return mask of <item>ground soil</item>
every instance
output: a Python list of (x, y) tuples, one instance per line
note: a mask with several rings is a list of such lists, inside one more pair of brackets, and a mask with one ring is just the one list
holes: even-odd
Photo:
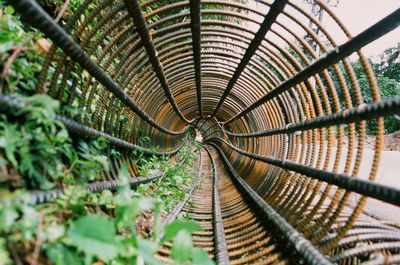
[[(397, 132), (390, 134), (385, 135), (384, 138), (384, 150), (387, 151), (400, 151), (400, 131), (397, 131)], [(375, 143), (375, 137), (373, 136), (367, 136), (366, 147), (366, 148), (370, 149), (374, 149)]]

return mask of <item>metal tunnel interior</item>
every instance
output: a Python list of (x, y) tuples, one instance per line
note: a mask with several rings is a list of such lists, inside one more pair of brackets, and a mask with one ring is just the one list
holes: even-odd
[[(46, 56), (35, 93), (45, 93), (65, 104), (77, 107), (81, 113), (58, 115), (57, 119), (65, 124), (70, 133), (84, 137), (103, 136), (119, 150), (138, 149), (147, 154), (175, 155), (190, 130), (195, 129), (203, 138), (202, 164), (210, 172), (218, 171), (219, 181), (204, 184), (196, 196), (213, 199), (212, 186), (216, 185), (220, 204), (202, 203), (205, 212), (222, 211), (222, 218), (213, 229), (216, 234), (211, 254), (219, 264), (400, 264), (400, 222), (383, 220), (362, 213), (368, 199), (375, 199), (399, 212), (400, 189), (374, 182), (379, 167), (384, 135), (384, 117), (400, 113), (400, 97), (382, 100), (374, 73), (361, 48), (397, 27), (400, 20), (400, 8), (354, 37), (323, 1), (314, 1), (324, 13), (325, 28), (317, 18), (295, 0), (191, 0), (187, 1), (151, 0), (85, 0), (65, 24), (57, 23), (34, 0), (15, 0), (11, 3), (22, 17), (46, 36), (53, 43)], [(366, 127), (370, 122), (376, 125), (376, 139), (372, 162), (365, 162)], [(369, 87), (369, 95), (363, 94), (350, 57), (359, 59)], [(225, 218), (224, 211), (253, 218), (235, 222)], [(147, 135), (157, 150), (149, 149), (149, 145), (139, 143), (140, 135)], [(10, 100), (3, 94), (0, 101), (11, 106), (24, 106), (21, 102)], [(367, 178), (358, 177), (361, 168), (368, 168)], [(234, 248), (239, 242), (244, 242), (241, 249)]]

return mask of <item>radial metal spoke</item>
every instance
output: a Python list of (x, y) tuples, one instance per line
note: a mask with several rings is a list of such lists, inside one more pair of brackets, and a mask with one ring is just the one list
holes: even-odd
[(227, 97), (242, 73), (246, 67), (248, 63), (259, 47), (270, 29), (272, 25), (276, 20), (279, 14), (281, 13), (288, 1), (289, 0), (275, 0), (270, 9), (259, 29), (255, 35), (246, 51), (241, 60), (229, 82), (214, 110), (213, 114), (210, 116), (215, 116)]
[(217, 149), (224, 163), (228, 169), (232, 177), (238, 185), (240, 185), (244, 191), (252, 201), (265, 215), (288, 240), (294, 247), (302, 256), (308, 264), (313, 264), (317, 265), (322, 264), (333, 264), (323, 256), (312, 244), (312, 243), (305, 238), (294, 228), (261, 197), (238, 175), (232, 166), (224, 153), (219, 146), (212, 143), (209, 143)]
[(175, 101), (164, 73), (163, 67), (159, 59), (150, 34), (145, 21), (141, 8), (140, 4), (138, 0), (125, 0), (126, 6), (134, 22), (137, 31), (140, 36), (142, 43), (146, 50), (150, 61), (162, 87), (166, 96), (172, 107), (177, 114), (184, 122), (189, 123), (193, 122), (186, 119), (179, 109)]
[[(177, 153), (183, 145), (183, 144), (172, 150), (166, 151), (157, 151), (139, 146), (123, 140), (93, 128), (77, 122), (65, 117), (60, 115), (56, 115), (55, 119), (63, 123), (67, 130), (73, 135), (85, 138), (102, 137), (106, 139), (110, 144), (118, 148), (126, 150), (137, 150), (145, 154), (150, 155), (172, 155)], [(0, 94), (0, 110), (2, 111), (11, 109), (18, 111), (30, 107), (29, 105), (20, 100), (7, 95)]]
[(247, 114), (256, 108), (287, 91), (293, 87), (336, 63), (360, 49), (366, 45), (381, 37), (396, 28), (400, 25), (400, 8), (367, 29), (345, 43), (337, 47), (332, 51), (316, 61), (289, 79), (280, 84), (280, 85), (243, 110), (239, 113), (225, 122), (226, 125)]
[(193, 56), (195, 71), (196, 91), (197, 97), (197, 101), (199, 116), (203, 118), (202, 101), (202, 85), (201, 78), (202, 80), (201, 65), (201, 11), (200, 0), (190, 0), (190, 10), (191, 22), (192, 42)]
[(259, 132), (238, 134), (240, 133), (234, 133), (224, 130), (228, 135), (241, 138), (248, 138), (270, 136), (280, 134), (292, 133), (294, 132), (326, 127), (344, 124), (348, 124), (368, 120), (376, 119), (376, 118), (388, 116), (400, 113), (400, 95), (391, 99), (384, 100), (376, 103), (365, 104), (333, 114), (319, 117), (297, 123), (291, 124), (277, 128)]
[(137, 105), (130, 96), (127, 95), (117, 82), (107, 75), (103, 69), (98, 66), (70, 36), (33, 0), (17, 0), (10, 2), (20, 14), (33, 26), (38, 28), (44, 33), (68, 55), (85, 69), (103, 85), (135, 113), (147, 122), (162, 132), (173, 135), (180, 135), (185, 133), (186, 131), (177, 132), (169, 130), (160, 125)]
[(222, 265), (226, 265), (230, 264), (224, 230), (220, 201), (219, 193), (218, 180), (217, 165), (213, 157), (206, 146), (205, 149), (210, 157), (213, 175), (213, 191), (212, 195), (213, 199), (213, 222), (215, 237), (214, 242), (216, 250), (217, 262)]
[(328, 171), (300, 164), (287, 160), (282, 160), (271, 157), (257, 155), (240, 149), (234, 146), (223, 139), (219, 138), (212, 138), (208, 140), (210, 142), (214, 139), (222, 142), (232, 149), (241, 154), (266, 163), (288, 170), (303, 174), (309, 177), (320, 180), (347, 190), (385, 202), (395, 205), (400, 206), (400, 189), (373, 182), (369, 180), (365, 180), (351, 176)]

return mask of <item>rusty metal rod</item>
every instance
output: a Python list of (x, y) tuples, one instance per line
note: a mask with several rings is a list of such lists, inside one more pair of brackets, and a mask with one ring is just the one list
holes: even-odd
[[(26, 194), (22, 195), (21, 197), (9, 200), (0, 200), (3, 203), (21, 203), (23, 202), (31, 204), (38, 204), (45, 203), (53, 201), (65, 193), (67, 189), (54, 189), (46, 191), (31, 191)], [(82, 186), (78, 186), (68, 187), (71, 189), (83, 188), (91, 192), (100, 192), (104, 190), (116, 191), (121, 185), (120, 181), (114, 180), (106, 180), (108, 181), (103, 181), (86, 184)], [(161, 173), (153, 175), (138, 177), (131, 177), (129, 180), (129, 185), (132, 187), (163, 177), (166, 173)]]
[(292, 123), (285, 126), (264, 131), (242, 134), (230, 132), (226, 130), (225, 131), (228, 135), (241, 138), (246, 138), (270, 136), (280, 134), (292, 133), (294, 132), (332, 126), (342, 124), (347, 124), (384, 117), (400, 113), (400, 96), (378, 102), (367, 104), (363, 104), (356, 107), (332, 114), (311, 119), (296, 123)]
[(219, 194), (218, 177), (217, 168), (216, 170), (217, 165), (213, 157), (207, 147), (204, 147), (211, 161), (213, 180), (212, 204), (213, 214), (214, 240), (215, 249), (216, 249), (217, 263), (221, 265), (226, 265), (230, 264), (224, 230), (224, 225), (222, 217), (220, 199)]
[[(167, 225), (173, 222), (178, 216), (182, 211), (184, 207), (189, 200), (194, 190), (199, 184), (200, 179), (203, 172), (203, 161), (202, 156), (200, 151), (199, 157), (200, 155), (200, 162), (198, 170), (197, 169), (198, 172), (188, 192), (186, 192), (185, 197), (183, 200), (179, 201), (172, 212), (163, 220), (162, 225), (163, 226)], [(163, 238), (163, 234), (160, 234), (159, 238)]]
[(201, 11), (200, 0), (190, 0), (189, 4), (190, 4), (191, 29), (192, 35), (192, 44), (193, 56), (195, 71), (195, 76), (196, 88), (197, 100), (198, 110), (200, 118), (203, 117), (202, 102), (202, 89), (201, 58)]
[(335, 185), (348, 191), (356, 192), (361, 195), (366, 196), (395, 205), (400, 206), (400, 189), (381, 184), (368, 180), (364, 180), (353, 176), (332, 172), (303, 165), (287, 160), (282, 160), (271, 157), (257, 155), (243, 150), (234, 146), (221, 138), (212, 138), (207, 140), (209, 142), (216, 140), (221, 141), (237, 152), (241, 154), (249, 157), (281, 168), (299, 173), (307, 176), (316, 179)]
[(126, 7), (134, 22), (137, 31), (140, 36), (142, 43), (146, 50), (155, 73), (160, 82), (166, 96), (172, 107), (179, 117), (186, 123), (190, 124), (192, 121), (187, 120), (180, 110), (175, 101), (164, 73), (163, 67), (159, 59), (150, 34), (145, 21), (141, 8), (140, 4), (138, 0), (125, 0)]
[(256, 108), (286, 91), (287, 91), (298, 84), (338, 62), (358, 50), (396, 28), (400, 25), (400, 8), (399, 8), (381, 20), (362, 32), (345, 43), (339, 46), (310, 65), (282, 83), (270, 92), (262, 97), (240, 112), (225, 122), (226, 125), (247, 114)]
[[(60, 115), (56, 115), (55, 119), (63, 123), (67, 130), (72, 134), (81, 137), (102, 137), (106, 139), (110, 144), (118, 148), (126, 150), (137, 150), (145, 154), (150, 155), (171, 155), (175, 154), (179, 151), (183, 144), (172, 150), (166, 151), (157, 151), (139, 146), (128, 142), (88, 126), (82, 124)], [(28, 108), (30, 104), (27, 104), (21, 100), (4, 94), (0, 94), (0, 111), (5, 111), (11, 109), (16, 110), (20, 110), (24, 108)]]
[(246, 67), (248, 63), (259, 47), (273, 24), (286, 5), (289, 0), (275, 0), (273, 4), (271, 5), (270, 9), (265, 17), (263, 22), (255, 35), (246, 51), (241, 60), (229, 82), (211, 116), (215, 116), (227, 97), (242, 73)]
[(255, 206), (259, 208), (268, 220), (272, 222), (275, 226), (290, 243), (299, 254), (303, 257), (307, 264), (323, 265), (333, 264), (328, 260), (326, 259), (310, 241), (305, 238), (294, 228), (260, 196), (238, 175), (233, 167), (230, 163), (225, 154), (220, 148), (219, 146), (213, 143), (208, 143), (211, 145), (217, 150), (233, 180), (245, 193), (252, 201)]
[(21, 14), (21, 16), (33, 26), (39, 29), (64, 51), (69, 56), (86, 70), (136, 114), (155, 128), (164, 133), (172, 135), (181, 135), (186, 133), (186, 130), (179, 132), (169, 130), (160, 125), (137, 105), (131, 97), (127, 95), (117, 82), (107, 75), (105, 71), (95, 63), (75, 41), (64, 30), (33, 0), (14, 0), (9, 3)]

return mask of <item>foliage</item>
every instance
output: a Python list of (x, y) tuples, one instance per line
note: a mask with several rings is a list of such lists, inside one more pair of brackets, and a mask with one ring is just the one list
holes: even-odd
[[(29, 177), (29, 186), (38, 187), (45, 189), (52, 188), (51, 182), (59, 179), (65, 167), (62, 161), (62, 155), (70, 156), (68, 138), (68, 134), (64, 127), (58, 122), (54, 122), (55, 112), (59, 103), (46, 96), (42, 95), (36, 95), (26, 99), (32, 106), (10, 114), (10, 115), (0, 115), (0, 151), (3, 152), (9, 163), (8, 167), (14, 169), (18, 174)], [(2, 177), (7, 178), (7, 176)]]
[(0, 265), (2, 265), (11, 264), (11, 260), (7, 251), (5, 245), (6, 242), (4, 238), (0, 238)]
[[(386, 50), (379, 57), (380, 60), (377, 62), (369, 61), (374, 71), (382, 100), (400, 96), (400, 51), (399, 53), (400, 43), (396, 46)], [(364, 103), (372, 103), (373, 101), (369, 83), (367, 76), (361, 63), (358, 59), (350, 63), (351, 64), (360, 87)], [(389, 134), (400, 130), (400, 117), (396, 115), (384, 117), (385, 127), (385, 134)], [(332, 67), (329, 67), (328, 71), (338, 95), (342, 108), (345, 108), (344, 101), (344, 96), (341, 83), (340, 82)], [(355, 100), (349, 76), (343, 64), (339, 63), (338, 65), (343, 75), (353, 101)], [(367, 134), (372, 135), (376, 134), (376, 124), (375, 120), (372, 120), (367, 123)], [(298, 54), (292, 48), (287, 48), (288, 52), (298, 61), (303, 63), (303, 67), (306, 67), (306, 65)], [(307, 52), (303, 51), (311, 62), (313, 60)], [(327, 81), (322, 79), (324, 86), (327, 87)], [(329, 99), (332, 100), (332, 96), (328, 93)], [(270, 68), (266, 62), (262, 62), (268, 67)], [(298, 42), (294, 45), (300, 45)], [(272, 67), (270, 71), (274, 71)], [(278, 77), (280, 75), (275, 72)]]
[(116, 234), (115, 227), (112, 220), (108, 217), (101, 215), (88, 215), (82, 217), (71, 225), (68, 231), (68, 235), (74, 245), (85, 253), (90, 257), (98, 257), (106, 262), (117, 257), (119, 251), (116, 239)]
[[(372, 66), (375, 71), (376, 78), (382, 99), (389, 99), (400, 95), (400, 80), (398, 76), (393, 76), (389, 73), (395, 72), (395, 63), (382, 61), (379, 63), (375, 63), (371, 62)], [(360, 84), (365, 102), (370, 103), (372, 102), (372, 98), (369, 91), (369, 86), (365, 75), (362, 71), (358, 61), (353, 64), (356, 74), (360, 81)], [(389, 134), (400, 130), (400, 116), (389, 116), (384, 118), (385, 128), (385, 134)], [(375, 121), (368, 123), (367, 132), (369, 134), (376, 134)], [(381, 58), (387, 58), (385, 55), (386, 51)], [(400, 71), (399, 63), (397, 65), (398, 71)]]
[(9, 110), (4, 114), (0, 114), (0, 183), (3, 187), (9, 185), (14, 188), (21, 186), (32, 188), (50, 189), (56, 185), (71, 184), (78, 182), (84, 182), (98, 178), (100, 170), (108, 170), (108, 158), (102, 153), (109, 147), (103, 139), (81, 140), (73, 141), (69, 136), (63, 124), (55, 120), (55, 114), (61, 111), (59, 102), (41, 94), (34, 94), (36, 88), (38, 74), (43, 58), (34, 49), (33, 41), (37, 35), (34, 31), (25, 32), (24, 27), (11, 6), (3, 7), (0, 17), (0, 61), (5, 63), (1, 65), (0, 92), (12, 95), (20, 99), (31, 106), (20, 110)]
[(385, 50), (380, 56), (380, 61), (377, 63), (373, 63), (374, 69), (375, 71), (388, 78), (400, 82), (400, 42), (394, 47), (392, 47)]
[[(51, 16), (55, 18), (63, 5), (65, 2), (65, 0), (37, 0), (37, 1), (49, 14)], [(83, 2), (83, 0), (71, 0), (68, 5), (66, 9), (63, 17), (64, 17), (66, 21), (69, 17), (73, 15), (73, 14)]]
[[(377, 78), (378, 84), (381, 90), (383, 100), (386, 99), (400, 96), (400, 41), (396, 46), (386, 49), (380, 57), (380, 62), (372, 64), (374, 69), (377, 74)], [(394, 116), (385, 117), (385, 133), (392, 133), (400, 130), (400, 115), (392, 115)]]
[[(132, 191), (129, 186), (130, 174), (125, 166), (120, 173), (122, 187), (116, 195), (107, 190), (99, 194), (92, 194), (76, 187), (69, 189), (54, 203), (33, 207), (25, 204), (5, 205), (0, 210), (0, 231), (10, 243), (18, 245), (22, 242), (29, 242), (32, 247), (36, 238), (42, 238), (42, 248), (46, 257), (55, 264), (89, 264), (94, 260), (101, 260), (106, 263), (117, 258), (117, 264), (126, 264), (132, 260), (141, 259), (148, 264), (159, 264), (154, 258), (154, 252), (166, 241), (159, 241), (157, 236), (161, 229), (159, 225), (161, 203), (160, 199), (165, 201), (165, 210), (171, 210), (174, 204), (183, 197), (188, 185), (192, 179), (189, 170), (195, 158), (194, 152), (197, 147), (183, 146), (177, 157), (181, 163), (171, 165), (168, 157), (147, 157), (137, 152), (133, 152), (132, 156), (138, 158), (137, 163), (143, 176), (153, 172), (166, 171), (165, 178), (143, 186), (136, 191)], [(78, 139), (74, 143), (61, 123), (54, 120), (58, 106), (58, 102), (44, 95), (37, 95), (22, 99), (32, 107), (2, 116), (0, 135), (1, 149), (4, 153), (7, 169), (13, 168), (22, 176), (31, 177), (19, 186), (36, 184), (41, 188), (49, 188), (42, 183), (53, 185), (55, 181), (62, 181), (67, 185), (85, 183), (98, 177), (101, 170), (107, 170), (108, 161), (102, 150), (109, 149), (107, 142), (101, 138), (88, 141)], [(193, 258), (192, 264), (211, 264), (205, 252), (192, 246), (176, 244), (173, 256), (178, 262)], [(156, 221), (150, 238), (142, 238), (133, 221), (141, 212), (150, 210)], [(191, 241), (190, 232), (176, 232), (182, 229), (192, 231), (196, 225), (182, 223), (177, 226), (173, 224), (167, 230), (166, 239), (171, 240), (177, 235), (180, 239), (175, 242)], [(143, 199), (142, 188), (144, 193), (146, 185), (154, 190), (150, 195), (159, 199)], [(88, 209), (100, 209), (100, 214), (88, 215)], [(38, 177), (48, 177), (45, 179), (40, 179), (30, 175), (31, 171), (41, 173)], [(119, 153), (114, 150), (113, 156), (120, 157)], [(103, 214), (117, 217), (115, 219), (107, 217)], [(3, 197), (15, 196), (14, 193)], [(148, 138), (143, 137), (143, 142)]]
[[(8, 182), (14, 180), (13, 186), (27, 185), (28, 187), (46, 189), (52, 188), (56, 182), (63, 183), (74, 184), (77, 179), (80, 183), (96, 179), (102, 170), (108, 170), (108, 159), (102, 152), (108, 148), (108, 144), (102, 139), (84, 140), (78, 140), (76, 144), (79, 148), (75, 148), (72, 140), (62, 123), (55, 120), (55, 114), (59, 106), (58, 102), (45, 95), (38, 94), (33, 96), (25, 98), (19, 97), (32, 106), (16, 111), (12, 111), (6, 115), (0, 115), (0, 151), (6, 159), (4, 167), (6, 168), (0, 172), (9, 172), (9, 174), (2, 174), (1, 179), (2, 182)], [(23, 176), (28, 178), (21, 178), (18, 176)]]
[[(391, 55), (386, 53), (392, 53), (394, 49), (387, 49), (381, 57), (382, 61), (378, 63), (370, 62), (375, 72), (375, 75), (382, 99), (389, 99), (400, 95), (400, 84), (399, 77), (391, 74), (399, 71), (400, 67), (397, 62), (397, 71), (396, 68), (396, 63)], [(373, 101), (368, 80), (360, 61), (358, 60), (351, 63), (360, 86), (364, 102), (367, 103), (372, 103)], [(389, 116), (384, 118), (385, 126), (385, 135), (400, 130), (400, 120), (398, 116)], [(335, 74), (330, 69), (330, 73), (333, 78), (334, 84), (339, 94), (339, 98), (343, 98), (341, 86)], [(374, 120), (367, 123), (367, 134), (372, 135), (376, 133), (376, 124)], [(350, 80), (342, 64), (340, 64), (341, 71), (345, 74), (345, 79), (349, 88), (351, 88)], [(383, 61), (388, 58), (392, 58), (392, 61)]]
[(162, 171), (166, 172), (164, 177), (162, 179), (141, 185), (138, 188), (138, 192), (150, 196), (154, 196), (162, 199), (165, 205), (165, 211), (171, 211), (173, 206), (180, 200), (182, 200), (189, 189), (189, 184), (193, 182), (193, 176), (191, 172), (191, 168), (194, 161), (196, 159), (195, 152), (197, 148), (193, 141), (188, 145), (184, 145), (180, 150), (177, 155), (178, 162), (171, 164), (167, 157), (160, 157), (154, 156), (142, 159), (142, 165), (138, 168), (141, 175), (146, 175), (156, 171)]
[[(37, 76), (41, 68), (40, 66), (42, 62), (43, 58), (34, 51), (33, 46), (33, 42), (38, 35), (32, 31), (27, 33), (23, 30), (23, 26), (19, 19), (14, 14), (14, 9), (10, 6), (4, 7), (0, 0), (0, 28), (0, 70), (1, 74), (0, 83), (0, 92), (16, 92), (31, 95), (34, 90), (35, 90), (37, 82)], [(16, 59), (12, 60), (12, 55), (16, 55)]]
[[(83, 189), (75, 188), (69, 189), (54, 202), (40, 205), (34, 207), (23, 203), (13, 204), (2, 204), (0, 210), (0, 232), (11, 245), (18, 245), (22, 242), (32, 250), (37, 238), (41, 238), (42, 256), (47, 258), (53, 264), (91, 264), (95, 261), (101, 261), (105, 264), (138, 264), (142, 262), (146, 264), (160, 264), (154, 257), (157, 250), (167, 241), (173, 241), (172, 256), (176, 264), (182, 264), (189, 261), (193, 264), (213, 264), (204, 250), (192, 246), (191, 232), (201, 230), (200, 226), (192, 221), (176, 221), (166, 226), (163, 232), (165, 236), (160, 240), (159, 235), (162, 230), (160, 221), (163, 202), (155, 196), (151, 198), (144, 198), (140, 192), (131, 190), (129, 184), (129, 173), (125, 165), (119, 172), (121, 186), (115, 195), (106, 189), (101, 193), (91, 193)], [(151, 233), (147, 234), (140, 229), (140, 216), (147, 211), (153, 216)], [(88, 211), (96, 212), (88, 215)], [(8, 255), (5, 250), (3, 255)]]
[[(204, 250), (193, 247), (190, 233), (201, 228), (191, 221), (179, 221), (165, 227), (165, 237), (160, 241), (161, 225), (161, 212), (172, 208), (177, 201), (182, 198), (192, 177), (189, 171), (194, 161), (193, 148), (185, 146), (179, 154), (178, 158), (182, 163), (170, 163), (170, 157), (146, 156), (136, 151), (123, 155), (110, 147), (107, 141), (101, 138), (95, 139), (71, 138), (63, 124), (55, 119), (57, 114), (65, 112), (76, 112), (73, 106), (64, 106), (61, 111), (59, 102), (46, 95), (35, 94), (38, 75), (43, 59), (35, 50), (34, 42), (38, 34), (20, 21), (11, 7), (5, 7), (2, 3), (0, 15), (0, 54), (2, 75), (0, 92), (19, 99), (29, 106), (20, 110), (10, 109), (3, 111), (0, 115), (0, 189), (0, 265), (12, 264), (12, 260), (20, 259), (25, 263), (41, 263), (61, 265), (68, 264), (90, 264), (97, 261), (107, 264), (134, 264), (139, 263), (160, 264), (154, 257), (155, 252), (167, 241), (173, 241), (177, 237), (189, 243), (187, 245), (175, 244), (173, 257), (177, 264), (189, 261), (193, 264), (213, 264)], [(122, 186), (116, 194), (106, 189), (100, 193), (90, 193), (79, 185), (92, 181), (101, 180), (110, 167), (110, 159), (122, 159), (130, 158), (144, 176), (165, 170), (167, 174), (162, 179), (149, 184), (152, 188), (151, 198), (146, 198), (140, 189), (132, 191), (129, 184), (130, 174), (127, 167), (122, 167), (119, 174)], [(26, 200), (18, 200), (25, 197), (23, 189), (47, 189), (61, 186), (65, 192), (52, 202), (38, 205), (30, 205), (28, 194)], [(40, 2), (52, 16), (65, 1), (53, 0), (41, 0)], [(81, 0), (72, 0), (66, 12), (67, 18), (81, 4)], [(141, 223), (146, 222), (145, 215), (151, 216), (150, 233), (145, 233), (141, 227)], [(150, 138), (142, 136), (139, 144), (149, 146)], [(163, 200), (170, 197), (175, 199), (164, 204)]]

